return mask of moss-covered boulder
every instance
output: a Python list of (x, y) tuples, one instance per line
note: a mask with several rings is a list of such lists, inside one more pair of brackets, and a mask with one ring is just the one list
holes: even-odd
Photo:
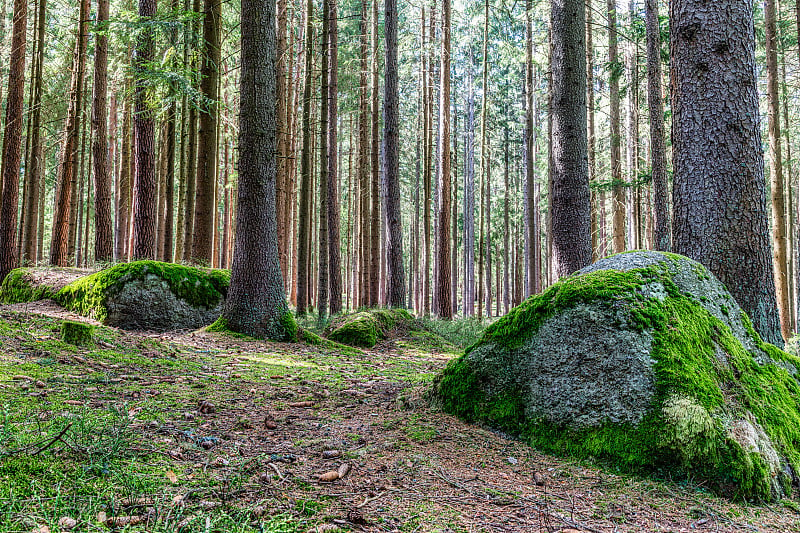
[(408, 311), (400, 309), (378, 309), (358, 312), (340, 317), (331, 327), (327, 336), (332, 341), (351, 346), (365, 348), (372, 348), (391, 331), (403, 323), (410, 322), (413, 318)]
[(9, 304), (24, 303), (54, 298), (58, 291), (67, 285), (84, 276), (91, 274), (90, 270), (71, 268), (51, 267), (49, 268), (18, 268), (11, 271), (5, 278), (0, 286), (0, 303)]
[(654, 252), (635, 252), (609, 257), (557, 283), (541, 295), (530, 298), (488, 328), (480, 341), (451, 363), (434, 383), (433, 398), (443, 409), (471, 421), (481, 421), (515, 433), (537, 448), (553, 453), (601, 459), (627, 471), (681, 474), (701, 482), (727, 496), (757, 500), (769, 500), (787, 496), (800, 466), (800, 359), (763, 342), (725, 287), (700, 264), (685, 257)]
[(55, 299), (63, 306), (82, 315), (91, 317), (108, 325), (129, 329), (160, 331), (183, 329), (196, 329), (211, 324), (220, 316), (230, 280), (229, 271), (203, 269), (174, 264), (151, 261), (139, 261), (114, 266), (78, 280), (68, 285), (58, 292)]

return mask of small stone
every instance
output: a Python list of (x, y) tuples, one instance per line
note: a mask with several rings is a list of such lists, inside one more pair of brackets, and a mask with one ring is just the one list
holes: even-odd
[(538, 472), (534, 472), (533, 477), (534, 481), (537, 486), (544, 486), (545, 484), (545, 479), (543, 475)]
[(71, 517), (65, 516), (60, 518), (58, 524), (59, 528), (65, 530), (71, 530), (77, 525), (77, 521)]

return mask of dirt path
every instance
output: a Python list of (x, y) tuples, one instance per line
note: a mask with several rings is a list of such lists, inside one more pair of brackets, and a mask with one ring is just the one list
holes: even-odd
[[(509, 437), (459, 421), (432, 408), (423, 397), (434, 375), (454, 353), (435, 351), (423, 336), (395, 338), (370, 352), (338, 352), (310, 346), (268, 343), (200, 333), (146, 334), (98, 328), (95, 346), (74, 349), (57, 340), (59, 309), (31, 304), (0, 308), (0, 405), (6, 405), (6, 421), (0, 432), (0, 510), (0, 531), (31, 531), (44, 525), (58, 531), (58, 519), (70, 513), (79, 523), (98, 531), (98, 521), (132, 516), (147, 521), (147, 531), (466, 531), (559, 532), (800, 531), (800, 516), (791, 505), (751, 506), (731, 503), (682, 484), (620, 476), (588, 464), (546, 456)], [(130, 436), (114, 457), (106, 458), (108, 474), (83, 479), (80, 486), (63, 485), (72, 507), (60, 509), (52, 502), (52, 473), (40, 480), (19, 466), (21, 460), (70, 471), (98, 463), (90, 437), (77, 432), (76, 412), (85, 420), (105, 420), (104, 430), (89, 434), (104, 442), (112, 432)], [(64, 436), (42, 453), (3, 454), (4, 449), (18, 449), (64, 429), (64, 420), (74, 420)], [(326, 472), (331, 481), (319, 481)]]

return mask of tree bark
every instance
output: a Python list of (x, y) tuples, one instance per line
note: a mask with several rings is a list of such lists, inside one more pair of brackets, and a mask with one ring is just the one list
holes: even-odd
[(450, 238), (451, 194), (450, 113), (450, 33), (451, 5), (450, 0), (442, 0), (442, 38), (440, 72), (439, 137), (439, 175), (440, 181), (438, 199), (438, 224), (437, 253), (438, 259), (436, 313), (440, 318), (452, 319), (453, 311), (451, 296), (451, 282), (450, 269), (451, 257)]
[(764, 160), (762, 152), (755, 63), (755, 39), (752, 0), (727, 0), (710, 3), (703, 0), (673, 0), (670, 9), (670, 44), (672, 61), (673, 137), (674, 163), (674, 250), (703, 263), (727, 286), (736, 300), (750, 316), (756, 330), (766, 342), (779, 343), (781, 338), (772, 271), (764, 178)]
[(474, 66), (472, 47), (469, 49), (469, 60), (466, 66), (467, 72), (467, 108), (465, 140), (464, 206), (464, 240), (463, 244), (464, 252), (464, 283), (463, 312), (465, 317), (473, 316), (475, 312), (475, 171), (474, 166), (475, 146), (475, 109), (474, 76), (473, 72)]
[(8, 85), (2, 159), (2, 201), (0, 205), (0, 280), (4, 279), (11, 270), (17, 266), (17, 232), (22, 135), (23, 121), (24, 88), (27, 18), (27, 0), (15, 0), (13, 7), (12, 38), (9, 64)]
[(330, 92), (329, 87), (331, 66), (330, 61), (330, 11), (329, 0), (323, 0), (323, 18), (321, 48), (321, 59), (322, 65), (321, 72), (320, 141), (319, 206), (318, 271), (317, 307), (319, 324), (323, 324), (328, 312), (329, 286), (329, 257), (328, 198), (329, 160), (330, 156), (329, 135), (330, 124), (329, 119)]
[(329, 47), (330, 69), (328, 91), (329, 112), (328, 145), (329, 154), (328, 159), (328, 177), (327, 198), (328, 220), (329, 288), (330, 310), (331, 315), (339, 314), (342, 310), (342, 279), (340, 229), (339, 177), (338, 125), (339, 121), (338, 106), (338, 15), (337, 0), (327, 0), (329, 12)]
[(651, 166), (653, 189), (654, 231), (655, 249), (663, 251), (671, 251), (671, 236), (668, 203), (667, 168), (664, 127), (664, 113), (661, 80), (661, 40), (659, 23), (658, 0), (646, 0), (647, 65), (648, 75), (648, 105), (650, 113), (650, 138)]
[(591, 263), (592, 257), (591, 234), (591, 213), (587, 153), (586, 73), (585, 38), (585, 0), (555, 0), (552, 5), (551, 19), (552, 29), (552, 50), (551, 61), (552, 83), (551, 109), (552, 115), (551, 223), (555, 274), (560, 277), (568, 275)]
[(623, 69), (618, 58), (618, 43), (616, 23), (616, 0), (607, 0), (609, 53), (610, 147), (610, 158), (612, 186), (613, 240), (613, 253), (619, 253), (626, 250), (626, 193), (622, 178), (621, 163), (620, 103), (620, 94), (619, 81)]
[(156, 187), (155, 160), (155, 126), (154, 111), (149, 100), (150, 84), (146, 70), (150, 68), (155, 55), (155, 30), (151, 22), (156, 13), (156, 0), (139, 0), (139, 19), (144, 25), (138, 36), (134, 61), (135, 82), (134, 97), (135, 107), (134, 130), (136, 166), (134, 179), (133, 230), (133, 258), (137, 260), (146, 259), (156, 259)]
[(125, 99), (123, 106), (122, 134), (119, 176), (118, 178), (116, 223), (116, 242), (115, 259), (119, 262), (126, 261), (128, 257), (128, 250), (130, 219), (130, 200), (132, 191), (131, 180), (132, 182), (131, 169), (132, 145), (131, 131), (132, 127), (131, 106), (129, 100)]
[(276, 340), (292, 340), (291, 318), (286, 301), (278, 256), (275, 193), (277, 164), (276, 157), (276, 74), (275, 2), (271, 0), (242, 0), (242, 12), (241, 29), (242, 37), (239, 182), (234, 253), (230, 287), (222, 316), (228, 328), (248, 335)]
[(370, 267), (369, 288), (369, 305), (376, 308), (379, 304), (380, 256), (380, 208), (379, 177), (380, 125), (378, 56), (379, 58), (378, 29), (378, 0), (372, 0), (372, 20), (371, 43), (372, 58), (371, 71), (371, 166), (370, 194), (371, 200), (369, 256)]
[(299, 204), (300, 208), (299, 217), (296, 290), (297, 290), (297, 302), (296, 311), (298, 316), (305, 316), (310, 300), (310, 260), (309, 255), (311, 232), (311, 189), (313, 158), (311, 119), (312, 90), (313, 76), (313, 0), (308, 0), (306, 7), (306, 18), (304, 51), (305, 55), (305, 77), (303, 97), (302, 132), (303, 140), (301, 166), (301, 180)]
[(107, 114), (107, 76), (108, 38), (107, 34), (109, 14), (109, 0), (97, 0), (97, 26), (99, 30), (95, 35), (94, 94), (92, 113), (93, 143), (93, 167), (95, 198), (95, 260), (99, 262), (109, 262), (113, 260), (113, 226), (111, 206), (112, 201), (111, 190), (111, 173), (108, 157)]

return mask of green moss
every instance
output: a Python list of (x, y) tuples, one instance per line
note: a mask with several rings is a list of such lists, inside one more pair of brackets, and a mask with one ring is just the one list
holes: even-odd
[(127, 282), (135, 280), (143, 280), (146, 276), (153, 275), (165, 281), (174, 295), (193, 306), (210, 308), (215, 306), (226, 296), (230, 278), (230, 271), (202, 269), (175, 264), (152, 261), (139, 261), (117, 265), (80, 279), (63, 288), (56, 296), (56, 300), (66, 308), (101, 321), (105, 319), (107, 312), (105, 305), (108, 297), (121, 291)]
[(289, 342), (294, 341), (298, 336), (298, 325), (292, 313), (288, 311), (282, 315), (281, 320), (281, 325), (284, 332), (284, 339), (275, 339), (278, 340), (283, 340)]
[(57, 291), (50, 287), (43, 285), (35, 287), (32, 285), (28, 277), (31, 269), (23, 268), (18, 268), (11, 271), (6, 277), (0, 287), (0, 303), (7, 304), (23, 303), (54, 298)]
[(63, 321), (61, 325), (61, 338), (65, 343), (77, 346), (89, 345), (93, 343), (93, 335), (94, 327), (91, 325), (79, 322), (69, 321)]
[(392, 330), (398, 327), (401, 323), (410, 322), (413, 318), (408, 311), (400, 309), (377, 309), (354, 313), (343, 317), (328, 335), (329, 339), (345, 345), (366, 348), (372, 348)]
[[(492, 394), (492, 376), (482, 375), (470, 366), (469, 354), (451, 362), (434, 383), (435, 398), (444, 410), (470, 421), (482, 421), (516, 434), (543, 451), (572, 456), (600, 458), (625, 471), (652, 472), (665, 468), (709, 480), (717, 490), (729, 496), (766, 501), (770, 498), (771, 469), (754, 450), (747, 450), (728, 436), (723, 420), (746, 418), (750, 412), (795, 472), (800, 470), (800, 387), (789, 371), (800, 367), (800, 359), (762, 341), (745, 317), (747, 331), (768, 358), (751, 353), (734, 336), (730, 329), (695, 300), (681, 293), (670, 280), (669, 273), (658, 266), (624, 272), (607, 270), (565, 279), (541, 295), (532, 297), (488, 328), (480, 342), (491, 342), (511, 350), (519, 347), (536, 332), (543, 322), (559, 311), (583, 303), (601, 301), (606, 305), (627, 310), (626, 326), (650, 331), (654, 338), (651, 356), (655, 359), (656, 396), (648, 413), (638, 426), (608, 423), (600, 427), (576, 431), (526, 416), (523, 393), (507, 389)], [(666, 286), (668, 296), (662, 300), (643, 297), (638, 288), (655, 280)]]

